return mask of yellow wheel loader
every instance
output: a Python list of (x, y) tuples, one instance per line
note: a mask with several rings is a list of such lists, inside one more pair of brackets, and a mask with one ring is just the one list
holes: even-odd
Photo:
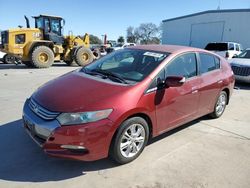
[(27, 28), (23, 28), (11, 29), (1, 32), (2, 43), (1, 44), (1, 50), (22, 60), (23, 63), (29, 67), (44, 68), (50, 67), (55, 61), (63, 61), (69, 65), (76, 65), (83, 66), (92, 62), (95, 58), (95, 56), (90, 49), (89, 39), (89, 35), (85, 34), (83, 38), (70, 34), (69, 36), (63, 36), (62, 32), (65, 21), (63, 18), (55, 16), (41, 15), (33, 17), (35, 20), (35, 28), (30, 28), (29, 19), (25, 16)]

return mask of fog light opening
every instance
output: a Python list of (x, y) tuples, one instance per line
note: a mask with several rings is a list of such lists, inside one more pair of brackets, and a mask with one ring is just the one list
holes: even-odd
[(78, 150), (85, 150), (86, 148), (82, 146), (74, 145), (61, 145), (60, 147), (64, 149), (68, 149), (75, 150), (73, 149)]

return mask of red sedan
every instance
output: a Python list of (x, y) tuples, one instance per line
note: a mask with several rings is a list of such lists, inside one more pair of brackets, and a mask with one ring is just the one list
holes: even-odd
[(149, 139), (200, 117), (208, 114), (213, 118), (219, 118), (223, 113), (232, 93), (235, 82), (233, 72), (225, 59), (213, 53), (200, 49), (179, 46), (163, 45), (148, 45), (127, 48), (112, 53), (80, 69), (64, 75), (49, 82), (38, 89), (25, 103), (23, 113), (24, 127), (35, 142), (41, 146), (47, 154), (54, 156), (89, 161), (100, 159), (109, 156), (122, 165), (135, 159), (141, 154)]

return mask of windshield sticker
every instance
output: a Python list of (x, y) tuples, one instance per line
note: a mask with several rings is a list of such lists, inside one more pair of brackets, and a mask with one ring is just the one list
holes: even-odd
[(146, 52), (142, 55), (147, 56), (151, 56), (156, 58), (160, 58), (164, 56), (164, 54), (152, 52)]

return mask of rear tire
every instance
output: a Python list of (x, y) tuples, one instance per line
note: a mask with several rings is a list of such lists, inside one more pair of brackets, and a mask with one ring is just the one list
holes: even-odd
[(7, 55), (4, 55), (3, 59), (3, 63), (6, 64), (14, 64), (15, 62), (15, 57), (9, 54), (5, 54)]
[(52, 50), (49, 47), (45, 46), (36, 46), (32, 52), (31, 57), (31, 58), (33, 66), (37, 68), (47, 68), (51, 66), (54, 62), (54, 54)]
[(133, 117), (124, 121), (119, 128), (112, 142), (110, 149), (110, 157), (116, 162), (120, 164), (125, 164), (130, 162), (136, 159), (142, 152), (148, 141), (149, 135), (149, 130), (148, 123), (143, 118), (139, 117)]
[(91, 50), (84, 47), (79, 48), (76, 52), (75, 59), (76, 63), (80, 66), (84, 66), (90, 63), (94, 60), (93, 54)]
[(99, 59), (101, 56), (101, 54), (99, 50), (95, 50), (92, 52), (94, 56), (94, 59)]
[(215, 119), (221, 117), (224, 112), (227, 104), (228, 98), (227, 93), (225, 91), (221, 91), (219, 97), (217, 99), (216, 103), (214, 107), (214, 111), (210, 114), (210, 118), (211, 117)]

